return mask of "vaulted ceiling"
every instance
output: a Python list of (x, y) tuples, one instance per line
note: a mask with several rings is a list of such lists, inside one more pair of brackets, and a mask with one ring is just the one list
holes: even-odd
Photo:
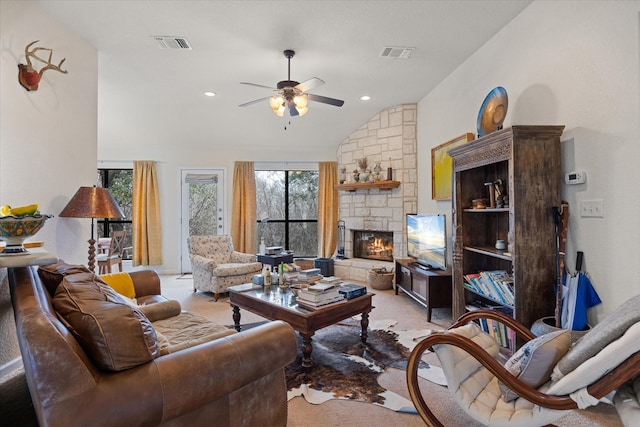
[[(169, 149), (179, 144), (183, 149), (249, 148), (257, 145), (301, 150), (319, 145), (336, 146), (380, 110), (399, 104), (417, 102), (527, 6), (531, 1), (304, 1), (189, 1), (40, 0), (35, 2), (99, 51), (99, 145), (126, 146), (134, 140), (138, 146)], [(276, 117), (266, 101), (243, 107), (239, 104), (273, 94), (269, 89), (239, 84), (249, 82), (272, 87), (287, 77), (287, 61), (282, 52), (291, 48), (297, 53), (291, 61), (291, 79), (301, 82), (315, 76), (327, 82), (310, 93), (345, 100), (342, 108), (310, 102), (308, 115), (290, 119)], [(160, 49), (153, 36), (167, 36), (187, 39), (191, 49)], [(409, 59), (381, 57), (384, 47), (415, 47)], [(71, 73), (76, 64), (68, 57), (66, 64)], [(371, 101), (360, 101), (361, 95), (370, 95)], [(483, 99), (469, 99), (479, 107)], [(204, 96), (205, 91), (216, 92), (214, 97)]]

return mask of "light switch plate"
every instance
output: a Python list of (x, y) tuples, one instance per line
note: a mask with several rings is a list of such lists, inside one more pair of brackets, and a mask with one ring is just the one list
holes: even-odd
[(582, 200), (580, 203), (580, 217), (596, 217), (603, 218), (603, 199), (595, 199), (593, 200)]

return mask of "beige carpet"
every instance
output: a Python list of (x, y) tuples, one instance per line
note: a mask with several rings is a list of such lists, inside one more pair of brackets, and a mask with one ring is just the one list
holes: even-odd
[[(370, 404), (340, 400), (333, 400), (320, 405), (309, 404), (302, 398), (294, 398), (289, 403), (289, 427), (368, 426), (425, 426), (418, 415), (398, 413)], [(451, 321), (451, 311), (447, 309), (434, 309), (432, 323), (426, 322), (426, 312), (424, 308), (402, 293), (396, 296), (393, 290), (382, 291), (369, 289), (374, 295), (373, 302), (375, 307), (370, 316), (372, 321), (391, 319), (398, 321), (396, 329), (402, 330), (430, 328), (435, 330), (447, 328)], [(194, 294), (191, 280), (180, 279), (176, 276), (162, 276), (163, 294), (170, 298), (179, 300), (185, 309), (197, 312), (214, 321), (224, 324), (232, 324), (232, 313), (226, 296), (215, 302), (212, 294), (198, 292)], [(426, 400), (434, 412), (445, 426), (458, 426), (473, 427), (481, 425), (468, 417), (455, 403), (446, 388), (421, 380), (420, 385)], [(589, 410), (571, 412), (555, 424), (560, 427), (623, 427), (612, 405), (600, 405)], [(390, 390), (408, 399), (410, 398), (406, 387), (405, 372), (393, 368), (379, 378), (380, 384)], [(247, 323), (264, 320), (256, 315), (242, 311), (241, 323)], [(428, 362), (438, 366), (438, 360), (433, 356)]]

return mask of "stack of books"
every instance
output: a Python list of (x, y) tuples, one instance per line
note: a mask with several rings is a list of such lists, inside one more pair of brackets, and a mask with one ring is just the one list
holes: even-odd
[(337, 285), (341, 283), (342, 283), (342, 279), (336, 276), (330, 276), (326, 277), (322, 277), (317, 283), (324, 284), (330, 284)]
[(324, 277), (320, 273), (320, 269), (316, 268), (309, 269), (300, 271), (297, 276), (297, 282), (302, 285), (316, 283)]
[(323, 284), (317, 283), (306, 288), (300, 289), (297, 296), (297, 302), (300, 307), (311, 310), (314, 310), (325, 305), (344, 300), (344, 296), (340, 293), (335, 285), (331, 284)]

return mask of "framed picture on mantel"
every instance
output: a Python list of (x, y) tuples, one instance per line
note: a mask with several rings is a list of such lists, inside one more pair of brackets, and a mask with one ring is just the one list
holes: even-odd
[(448, 153), (449, 150), (468, 142), (474, 140), (474, 134), (467, 133), (462, 135), (435, 147), (431, 151), (432, 185), (432, 200), (450, 200), (452, 193), (452, 160)]

